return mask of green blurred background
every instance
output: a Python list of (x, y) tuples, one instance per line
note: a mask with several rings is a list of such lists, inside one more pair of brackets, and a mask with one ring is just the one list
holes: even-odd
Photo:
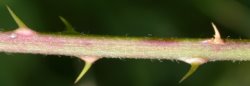
[[(62, 16), (72, 23), (78, 32), (85, 34), (107, 35), (116, 36), (156, 37), (167, 38), (207, 38), (212, 37), (213, 31), (210, 23), (212, 21), (216, 23), (224, 38), (246, 39), (250, 38), (250, 0), (70, 0), (0, 0), (0, 31), (9, 30), (14, 30), (17, 26), (7, 11), (5, 5), (8, 4), (16, 13), (20, 17), (33, 29), (40, 32), (62, 32), (64, 27), (64, 26), (59, 19), (58, 16)], [(179, 84), (178, 82), (183, 75), (187, 72), (189, 65), (182, 62), (176, 61), (149, 59), (140, 60), (138, 59), (102, 59), (96, 62), (89, 72), (87, 74), (78, 84), (74, 85), (73, 83), (84, 63), (77, 58), (62, 56), (41, 55), (23, 54), (1, 53), (0, 58), (0, 86), (250, 86), (250, 62), (234, 62), (230, 61), (218, 62), (210, 62), (204, 65), (191, 77)]]

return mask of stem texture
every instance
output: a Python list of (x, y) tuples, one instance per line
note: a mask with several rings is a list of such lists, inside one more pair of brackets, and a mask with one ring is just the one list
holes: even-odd
[(92, 36), (78, 35), (79, 36), (60, 35), (42, 34), (36, 33), (38, 34), (28, 36), (24, 35), (17, 34), (13, 32), (0, 32), (0, 51), (4, 52), (17, 53), (28, 53), (37, 54), (54, 55), (77, 56), (75, 57), (84, 56), (93, 56), (111, 58), (132, 58), (155, 59), (162, 59), (179, 60), (183, 60), (193, 58), (204, 58), (210, 61), (221, 60), (250, 60), (250, 42), (247, 40), (231, 40), (229, 39), (225, 40), (225, 44), (221, 45), (217, 45), (204, 42), (204, 41), (209, 39), (163, 39), (141, 38), (117, 37)]

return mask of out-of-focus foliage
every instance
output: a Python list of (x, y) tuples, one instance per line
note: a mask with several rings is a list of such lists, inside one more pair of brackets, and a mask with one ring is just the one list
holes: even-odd
[[(4, 6), (7, 4), (15, 11), (18, 16), (22, 18), (28, 26), (37, 31), (42, 32), (59, 32), (63, 31), (64, 25), (57, 16), (62, 16), (72, 23), (78, 32), (85, 34), (107, 35), (122, 36), (153, 37), (171, 38), (172, 37), (179, 38), (183, 37), (194, 38), (203, 38), (212, 37), (213, 31), (210, 22), (213, 21), (218, 25), (224, 38), (249, 38), (250, 29), (250, 2), (247, 0), (70, 0), (0, 0), (0, 31), (11, 30), (17, 27)], [(191, 77), (182, 83), (177, 83), (188, 69), (189, 65), (181, 62), (161, 60), (117, 59), (103, 59), (98, 61), (82, 80), (78, 85), (81, 86), (181, 86), (248, 86), (250, 83), (250, 62), (233, 62), (229, 61), (223, 62), (211, 62), (204, 65)], [(1, 53), (0, 60), (0, 86), (72, 86), (75, 79), (80, 71), (83, 64), (79, 59), (62, 56), (55, 56), (37, 55), (23, 54)]]

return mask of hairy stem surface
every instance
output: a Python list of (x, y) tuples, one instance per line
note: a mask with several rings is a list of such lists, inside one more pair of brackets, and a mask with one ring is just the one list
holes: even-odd
[(77, 56), (75, 57), (84, 56), (94, 56), (110, 58), (134, 58), (157, 59), (183, 60), (196, 57), (203, 58), (207, 59), (211, 61), (220, 60), (250, 60), (250, 41), (246, 40), (226, 40), (225, 45), (218, 45), (202, 42), (207, 39), (158, 39), (142, 38), (112, 37), (90, 36), (77, 36), (57, 35), (43, 34), (29, 35), (31, 36), (20, 35), (13, 32), (0, 32), (0, 51), (4, 52), (17, 53), (28, 53), (37, 54), (54, 55)]

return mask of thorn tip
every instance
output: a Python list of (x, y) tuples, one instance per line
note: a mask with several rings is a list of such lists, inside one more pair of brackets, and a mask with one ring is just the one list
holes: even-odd
[(222, 39), (221, 38), (221, 37), (217, 27), (216, 26), (212, 21), (211, 23), (215, 33), (214, 38)]
[(75, 31), (73, 27), (64, 17), (60, 16), (59, 17), (60, 19), (64, 24), (66, 28), (66, 33), (73, 34), (79, 33)]
[(189, 77), (198, 69), (201, 64), (193, 63), (189, 65), (191, 65), (191, 66), (188, 72), (183, 76), (179, 82), (180, 83), (181, 83)]
[(14, 13), (8, 5), (6, 5), (7, 8), (12, 17), (15, 21), (17, 24), (19, 28), (27, 28), (26, 24)]
[(211, 23), (215, 33), (213, 41), (213, 44), (224, 44), (224, 43), (223, 39), (222, 39), (219, 31), (215, 24), (212, 22)]
[(81, 72), (78, 76), (74, 82), (75, 85), (85, 74), (90, 68), (92, 65), (92, 63), (90, 62), (86, 62), (85, 60), (85, 64)]
[(79, 81), (86, 73), (91, 67), (93, 63), (99, 59), (99, 57), (87, 56), (81, 56), (83, 57), (79, 57), (85, 62), (85, 64), (82, 70), (74, 82), (75, 85), (77, 82), (79, 82)]
[(191, 66), (187, 73), (183, 76), (179, 82), (180, 83), (181, 83), (193, 74), (199, 67), (201, 65), (207, 62), (208, 60), (204, 58), (190, 58), (188, 59), (182, 59), (182, 61), (183, 61), (191, 65)]

